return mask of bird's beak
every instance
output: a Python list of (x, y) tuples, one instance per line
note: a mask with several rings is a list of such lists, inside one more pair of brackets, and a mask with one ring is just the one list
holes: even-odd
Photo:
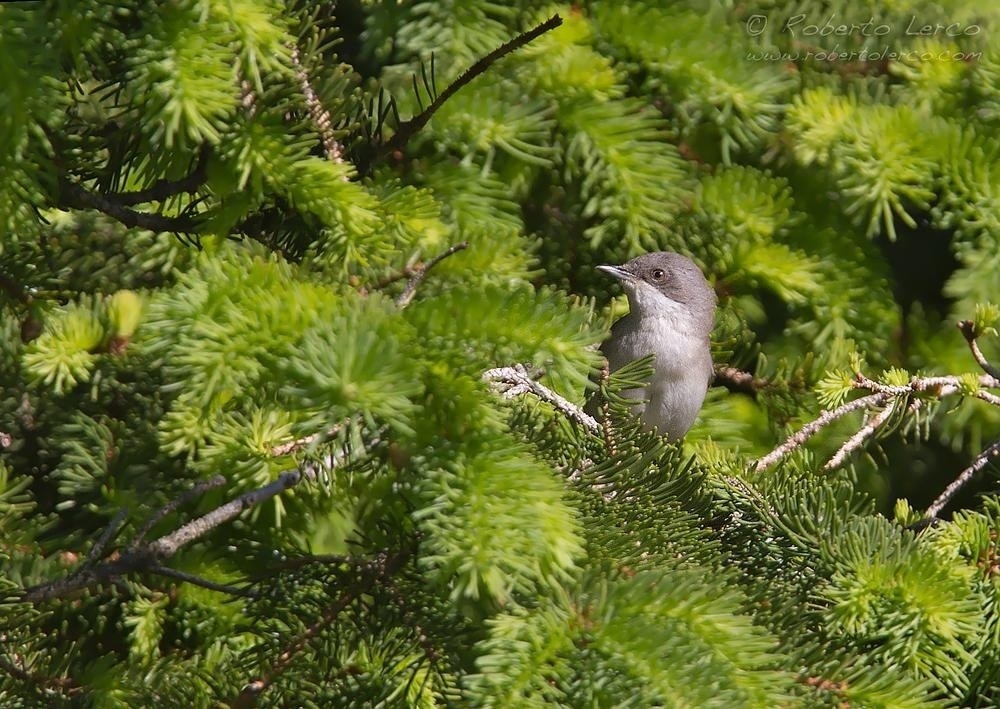
[(634, 279), (634, 275), (620, 266), (614, 265), (598, 265), (597, 269), (614, 277), (622, 281), (626, 281)]

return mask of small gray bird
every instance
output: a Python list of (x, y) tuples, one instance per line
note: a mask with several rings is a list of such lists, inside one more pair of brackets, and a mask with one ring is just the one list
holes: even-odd
[(713, 367), (709, 339), (714, 323), (716, 296), (700, 269), (688, 257), (670, 252), (656, 252), (640, 256), (620, 266), (602, 265), (597, 268), (619, 279), (628, 297), (630, 312), (612, 326), (610, 337), (600, 346), (612, 373), (631, 361), (654, 354), (653, 376), (648, 387), (621, 392), (627, 398), (648, 400), (633, 407), (645, 426), (673, 440), (681, 439), (691, 427), (701, 407), (713, 375)]

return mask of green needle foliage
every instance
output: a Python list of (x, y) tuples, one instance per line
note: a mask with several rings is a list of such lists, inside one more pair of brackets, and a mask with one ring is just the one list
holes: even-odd
[[(994, 479), (1000, 424), (997, 333), (1000, 260), (1000, 11), (982, 2), (729, 2), (725, 0), (582, 2), (211, 0), (58, 0), (0, 4), (0, 706), (604, 707), (990, 707), (1000, 702), (1000, 500)], [(650, 380), (648, 357), (606, 377), (597, 346), (627, 305), (597, 266), (656, 250), (682, 251), (701, 265), (720, 298), (712, 349), (719, 371), (697, 424), (680, 444), (640, 429), (621, 393)], [(575, 408), (597, 392), (605, 403), (596, 428)], [(934, 501), (965, 468), (961, 493)]]

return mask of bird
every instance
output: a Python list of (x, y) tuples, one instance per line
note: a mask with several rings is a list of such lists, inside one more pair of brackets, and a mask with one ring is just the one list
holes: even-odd
[(700, 268), (687, 257), (677, 253), (663, 251), (644, 254), (621, 265), (602, 265), (597, 268), (619, 280), (628, 298), (630, 312), (614, 323), (609, 336), (600, 347), (612, 373), (634, 360), (653, 354), (653, 374), (648, 386), (621, 392), (624, 398), (639, 400), (632, 408), (645, 429), (654, 431), (671, 440), (680, 440), (692, 426), (701, 408), (714, 373), (710, 344), (710, 334), (714, 326), (716, 295)]

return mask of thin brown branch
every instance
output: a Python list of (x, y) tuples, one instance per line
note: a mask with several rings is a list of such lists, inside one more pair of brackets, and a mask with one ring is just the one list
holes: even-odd
[(199, 154), (197, 162), (191, 172), (186, 176), (177, 180), (160, 179), (144, 190), (128, 192), (113, 193), (105, 195), (106, 199), (123, 206), (130, 206), (155, 201), (160, 202), (182, 193), (195, 193), (205, 182), (207, 178), (207, 166), (210, 155), (210, 151), (207, 147), (203, 147)]
[(976, 330), (974, 322), (970, 320), (963, 320), (957, 324), (959, 329), (966, 341), (975, 360), (986, 373), (995, 379), (1000, 380), (1000, 369), (990, 363), (981, 350), (978, 344), (978, 337), (979, 333)]
[(312, 445), (328, 435), (334, 434), (340, 427), (334, 427), (326, 434), (316, 433), (278, 445), (272, 447), (269, 452), (271, 456), (278, 457), (296, 452)]
[(488, 370), (483, 374), (483, 379), (491, 383), (496, 390), (505, 398), (512, 398), (524, 394), (530, 394), (550, 404), (569, 418), (579, 423), (592, 432), (599, 433), (601, 429), (601, 425), (581, 408), (533, 379), (524, 364), (517, 364), (509, 367), (501, 367)]
[(408, 264), (401, 269), (382, 278), (375, 284), (369, 288), (376, 291), (381, 290), (401, 280), (413, 277), (423, 265), (419, 260), (415, 260)]
[(888, 397), (885, 393), (878, 392), (864, 396), (846, 403), (832, 410), (823, 411), (818, 418), (804, 426), (769, 453), (752, 464), (751, 468), (752, 472), (760, 472), (770, 467), (804, 444), (811, 437), (828, 425), (848, 414), (859, 410), (884, 404)]
[(150, 573), (160, 575), (211, 590), (235, 596), (247, 596), (254, 595), (251, 591), (245, 588), (214, 582), (203, 578), (161, 565), (152, 565), (146, 570)]
[(976, 457), (970, 466), (963, 470), (959, 475), (938, 497), (926, 510), (925, 517), (932, 519), (938, 515), (959, 490), (963, 487), (994, 458), (1000, 455), (1000, 439), (989, 446)]
[(244, 709), (256, 706), (260, 696), (285, 671), (292, 661), (312, 640), (333, 623), (341, 612), (356, 599), (359, 593), (357, 589), (351, 588), (342, 592), (335, 601), (323, 613), (318, 620), (311, 625), (290, 644), (278, 657), (270, 672), (248, 683), (230, 703), (231, 709)]
[(72, 209), (89, 209), (101, 212), (130, 228), (141, 228), (158, 233), (197, 234), (198, 222), (189, 216), (166, 216), (135, 211), (106, 196), (91, 192), (66, 178), (60, 178), (60, 207)]
[(396, 301), (396, 305), (401, 309), (407, 307), (413, 299), (419, 286), (423, 281), (429, 271), (445, 259), (460, 251), (467, 249), (470, 243), (466, 241), (451, 246), (445, 251), (423, 264), (419, 264), (412, 267), (411, 274), (405, 288)]
[(383, 148), (383, 152), (389, 154), (403, 148), (414, 135), (426, 125), (443, 104), (462, 88), (487, 70), (499, 60), (526, 45), (541, 35), (554, 29), (562, 24), (562, 18), (557, 13), (547, 20), (507, 42), (477, 61), (465, 71), (430, 103), (428, 107), (412, 118), (400, 124), (395, 134)]

